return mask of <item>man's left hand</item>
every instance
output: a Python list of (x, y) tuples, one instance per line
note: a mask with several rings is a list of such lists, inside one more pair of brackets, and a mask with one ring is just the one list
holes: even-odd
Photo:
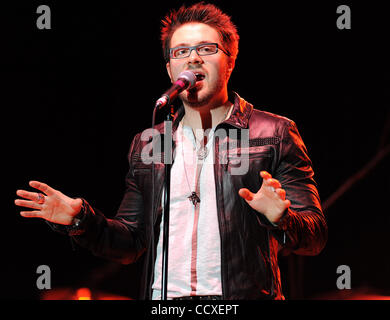
[(259, 175), (263, 178), (263, 182), (261, 187), (257, 193), (253, 193), (249, 190), (245, 188), (241, 188), (239, 191), (239, 195), (255, 210), (264, 215), (270, 222), (274, 223), (278, 223), (286, 209), (291, 205), (290, 201), (286, 199), (286, 192), (281, 186), (280, 182), (277, 180), (272, 178), (271, 174), (265, 171), (261, 171)]

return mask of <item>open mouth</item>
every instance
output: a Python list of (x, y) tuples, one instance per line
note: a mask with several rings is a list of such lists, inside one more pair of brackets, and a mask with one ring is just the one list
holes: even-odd
[(204, 74), (199, 72), (195, 72), (196, 80), (197, 81), (202, 81), (205, 77), (205, 75)]

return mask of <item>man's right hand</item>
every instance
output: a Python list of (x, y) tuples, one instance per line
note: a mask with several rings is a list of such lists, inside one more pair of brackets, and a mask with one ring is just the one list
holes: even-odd
[(44, 219), (51, 222), (66, 225), (72, 224), (73, 218), (80, 212), (82, 205), (82, 200), (79, 198), (75, 199), (71, 198), (43, 183), (36, 181), (30, 181), (29, 185), (34, 188), (39, 190), (42, 192), (31, 192), (23, 190), (17, 190), (16, 194), (23, 199), (16, 199), (14, 203), (18, 206), (34, 209), (33, 211), (21, 211), (20, 213), (23, 217), (32, 218), (36, 217)]

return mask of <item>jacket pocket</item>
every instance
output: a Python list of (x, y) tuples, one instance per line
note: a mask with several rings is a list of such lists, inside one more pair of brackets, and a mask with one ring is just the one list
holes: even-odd
[(141, 162), (134, 164), (133, 169), (133, 173), (134, 175), (145, 174), (151, 173), (152, 167), (152, 165), (150, 164), (145, 164)]
[[(261, 162), (270, 159), (272, 155), (269, 151), (261, 151), (263, 152), (249, 153), (237, 155), (229, 155), (225, 169), (229, 171), (233, 175), (244, 175), (248, 173), (251, 168), (253, 168), (253, 164), (256, 162)], [(256, 167), (262, 167), (259, 163)]]

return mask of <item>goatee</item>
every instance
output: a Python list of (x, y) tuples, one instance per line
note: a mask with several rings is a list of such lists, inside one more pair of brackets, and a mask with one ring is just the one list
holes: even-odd
[(182, 93), (182, 95), (181, 99), (188, 105), (192, 107), (200, 107), (209, 105), (210, 103), (220, 90), (222, 90), (222, 83), (217, 83), (217, 85), (211, 90), (207, 90), (206, 92), (200, 93), (201, 89), (199, 91), (199, 89), (195, 87), (186, 91)]

